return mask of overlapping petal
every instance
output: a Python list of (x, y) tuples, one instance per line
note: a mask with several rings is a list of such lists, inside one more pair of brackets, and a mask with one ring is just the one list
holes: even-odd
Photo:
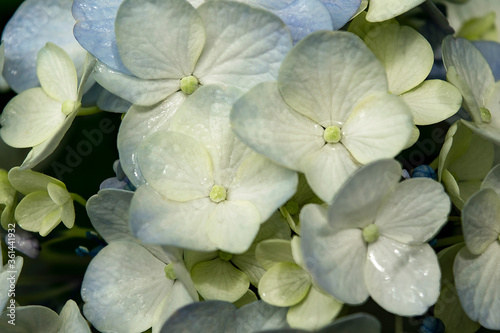
[(437, 301), (440, 290), (440, 281), (441, 275), (437, 258), (432, 248), (427, 244), (409, 245), (381, 236), (378, 240), (368, 246), (367, 258), (364, 270), (365, 283), (370, 295), (378, 304), (391, 313), (408, 316), (422, 314)]
[(192, 74), (196, 63), (205, 43), (205, 33), (204, 24), (200, 16), (194, 8), (185, 0), (173, 0), (168, 2), (157, 0), (140, 1), (136, 0), (125, 0), (121, 5), (116, 16), (115, 31), (118, 49), (122, 61), (130, 72), (142, 79), (178, 79)]
[(360, 38), (347, 32), (323, 32), (315, 32), (296, 45), (284, 60), (279, 73), (279, 89), (286, 103), (293, 109), (325, 127), (345, 122), (351, 113), (354, 106), (368, 95), (389, 91), (384, 68)]

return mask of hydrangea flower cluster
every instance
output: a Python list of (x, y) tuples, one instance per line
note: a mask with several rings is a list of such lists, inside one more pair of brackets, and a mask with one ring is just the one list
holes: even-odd
[[(444, 4), (416, 0), (25, 0), (3, 30), (0, 46), (0, 91), (11, 89), (16, 93), (0, 113), (0, 138), (7, 146), (30, 149), (24, 161), (6, 167), (11, 152), (0, 147), (0, 222), (3, 230), (0, 251), (7, 254), (0, 267), (0, 331), (55, 332), (345, 332), (382, 332), (388, 323), (375, 318), (378, 313), (392, 314), (398, 332), (419, 320), (414, 332), (475, 332), (480, 326), (500, 331), (500, 171), (497, 148), (500, 143), (500, 22), (500, 9), (496, 0), (443, 0)], [(95, 159), (84, 175), (76, 165), (92, 158), (92, 148), (110, 140), (106, 126), (99, 122), (102, 131), (80, 130), (87, 141), (80, 141), (78, 153), (65, 144), (76, 128), (100, 119), (103, 112), (120, 124), (108, 155), (115, 155), (115, 177), (99, 179), (88, 200), (73, 192), (74, 182), (62, 183), (61, 170), (85, 179), (98, 170), (112, 168)], [(68, 152), (63, 169), (46, 169), (63, 148)], [(56, 288), (39, 283), (44, 279), (57, 281)], [(24, 262), (22, 253), (34, 259)]]

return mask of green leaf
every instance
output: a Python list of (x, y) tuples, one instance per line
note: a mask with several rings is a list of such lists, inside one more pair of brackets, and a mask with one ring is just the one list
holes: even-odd
[(312, 280), (309, 273), (294, 263), (283, 262), (275, 265), (268, 270), (260, 280), (258, 288), (260, 297), (267, 303), (272, 305), (285, 307), (297, 304), (305, 298), (312, 284)]

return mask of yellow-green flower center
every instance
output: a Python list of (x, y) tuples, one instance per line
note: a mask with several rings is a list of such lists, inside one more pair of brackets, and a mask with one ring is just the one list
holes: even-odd
[(233, 255), (229, 253), (223, 251), (219, 251), (219, 258), (223, 260), (224, 261), (230, 261), (232, 259)]
[(337, 143), (340, 141), (341, 137), (341, 131), (339, 127), (337, 126), (330, 126), (326, 128), (325, 129), (323, 135), (324, 140), (328, 143)]
[(165, 274), (167, 278), (167, 279), (171, 280), (175, 280), (176, 278), (176, 276), (174, 268), (172, 263), (166, 265), (164, 269)]
[(288, 201), (285, 206), (285, 207), (290, 215), (293, 215), (298, 213), (299, 211), (299, 204), (294, 201)]
[(180, 87), (181, 91), (188, 95), (189, 95), (195, 92), (199, 85), (199, 83), (198, 79), (194, 76), (190, 75), (190, 76), (183, 77), (180, 81)]
[(379, 238), (380, 234), (379, 233), (379, 229), (377, 225), (373, 224), (369, 224), (369, 225), (363, 228), (362, 232), (362, 236), (365, 242), (370, 243), (374, 242), (375, 241)]
[(66, 100), (62, 105), (61, 110), (65, 115), (69, 115), (71, 113), (77, 108), (77, 104), (76, 102), (71, 100)]
[(486, 108), (480, 108), (480, 112), (481, 120), (484, 122), (489, 123), (491, 120), (491, 115), (490, 111)]
[(210, 193), (210, 199), (214, 202), (218, 203), (226, 199), (226, 190), (223, 186), (219, 185), (214, 185)]

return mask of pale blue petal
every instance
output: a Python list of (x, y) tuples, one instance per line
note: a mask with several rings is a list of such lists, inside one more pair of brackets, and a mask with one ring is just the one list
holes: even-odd
[(286, 321), (286, 314), (288, 310), (287, 308), (277, 307), (268, 304), (261, 300), (260, 300), (244, 306), (234, 312), (233, 316), (231, 316), (225, 328), (224, 333), (252, 333), (261, 330), (267, 330), (285, 328), (289, 327)]
[(220, 333), (225, 331), (224, 329), (229, 318), (234, 313), (237, 308), (231, 303), (223, 301), (203, 301), (205, 302), (193, 303), (182, 308), (172, 315), (168, 321), (162, 326), (161, 333), (176, 332), (193, 332), (216, 333)]
[(123, 64), (119, 56), (116, 44), (116, 39), (114, 29), (114, 23), (118, 9), (123, 0), (75, 0), (72, 8), (73, 16), (77, 21), (74, 28), (74, 36), (82, 46), (99, 60), (114, 69), (123, 73), (130, 74), (130, 73)]
[(361, 4), (361, 0), (320, 0), (330, 13), (332, 21), (333, 26), (333, 30), (337, 30), (344, 26), (351, 18), (357, 11)]
[(72, 31), (75, 21), (71, 13), (72, 0), (27, 0), (22, 3), (3, 31), (2, 38), (5, 44), (5, 62), (3, 74), (7, 82), (16, 93), (38, 86), (38, 79), (36, 75), (36, 60), (38, 51), (49, 41), (60, 46), (69, 54), (77, 69), (77, 73), (81, 73), (86, 53), (74, 38)]
[(493, 73), (496, 82), (500, 80), (500, 59), (498, 55), (500, 54), (500, 43), (491, 41), (474, 41), (473, 43), (480, 51), (488, 63)]

